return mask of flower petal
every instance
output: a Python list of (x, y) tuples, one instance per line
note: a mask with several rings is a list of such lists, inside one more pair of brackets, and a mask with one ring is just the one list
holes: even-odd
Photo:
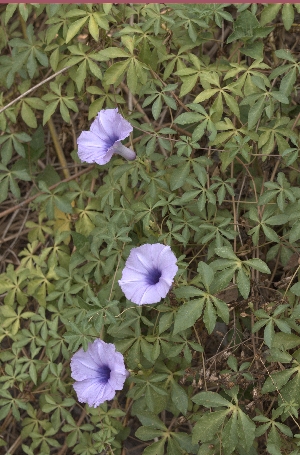
[(91, 407), (93, 406), (96, 407), (102, 403), (107, 400), (111, 400), (115, 395), (115, 391), (113, 387), (109, 384), (105, 384), (101, 383), (95, 379), (87, 379), (82, 381), (73, 383), (73, 386), (76, 392), (78, 397), (78, 401), (86, 403)]
[(122, 117), (122, 115), (118, 113), (118, 108), (112, 109), (101, 110), (98, 115), (99, 126), (99, 130), (107, 135), (111, 140), (114, 139), (114, 142), (122, 140), (129, 136), (133, 129), (130, 123)]
[(71, 360), (71, 377), (77, 381), (73, 385), (80, 402), (85, 402), (92, 406), (96, 407), (105, 401), (113, 398), (116, 390), (121, 390), (128, 375), (128, 373), (125, 367), (123, 355), (115, 350), (115, 345), (96, 339), (93, 343), (89, 343), (88, 348), (86, 352), (81, 348), (78, 352), (74, 354)]
[(108, 144), (102, 141), (92, 132), (88, 131), (83, 131), (77, 140), (78, 148), (78, 155), (81, 161), (89, 163), (96, 163), (102, 165), (107, 163), (111, 158), (113, 154), (113, 150), (109, 148)]
[[(110, 343), (106, 343), (102, 340), (96, 339), (93, 344), (91, 344), (89, 349), (90, 353), (99, 365), (106, 365), (114, 367), (115, 362), (116, 354), (120, 354), (123, 357), (120, 353), (116, 353), (116, 350), (114, 345)], [(110, 365), (110, 362), (112, 362), (112, 365)], [(117, 359), (119, 358), (117, 355)]]
[(88, 351), (84, 352), (82, 348), (76, 353), (75, 353), (71, 360), (71, 365), (70, 363), (72, 374), (73, 379), (77, 380), (82, 380), (90, 378), (97, 377), (99, 368), (99, 366), (91, 356)]
[(135, 159), (136, 155), (134, 151), (125, 147), (120, 141), (129, 136), (133, 129), (130, 123), (121, 116), (117, 109), (106, 109), (100, 111), (90, 127), (90, 131), (85, 131), (81, 133), (77, 140), (78, 148), (78, 155), (81, 161), (92, 163), (96, 163), (102, 165), (107, 163), (111, 158), (114, 153), (118, 153), (127, 159), (131, 160)]
[(127, 299), (134, 303), (139, 305), (146, 304), (150, 304), (157, 303), (161, 300), (161, 296), (157, 290), (156, 287), (148, 284), (141, 284), (137, 282), (135, 283), (130, 282), (126, 283), (121, 283), (119, 282), (122, 290), (124, 293)]
[(121, 282), (141, 282), (146, 285), (147, 283), (147, 277), (150, 272), (143, 271), (139, 271), (130, 267), (126, 266), (126, 269), (123, 270), (122, 278)]
[(127, 299), (139, 305), (157, 303), (166, 296), (172, 284), (178, 269), (176, 263), (177, 259), (170, 247), (160, 244), (146, 244), (132, 249), (123, 270), (121, 280), (119, 280), (119, 284)]
[(165, 298), (170, 289), (170, 288), (172, 284), (173, 280), (169, 280), (171, 281), (171, 283), (165, 282), (167, 281), (161, 278), (157, 284), (155, 285), (156, 287), (156, 292), (162, 297), (160, 298)]
[(98, 137), (98, 141), (101, 140), (108, 144), (109, 148), (110, 147), (116, 142), (117, 138), (117, 134), (113, 134), (111, 135), (106, 132), (101, 122), (101, 119), (100, 114), (104, 111), (100, 111), (97, 116), (96, 118), (93, 122), (90, 127), (90, 131)]
[(112, 388), (112, 389), (117, 390), (122, 390), (123, 388), (124, 383), (127, 377), (127, 375), (113, 371), (109, 380), (108, 381), (108, 382)]
[(125, 265), (141, 273), (148, 273), (152, 270), (153, 266), (153, 262), (152, 258), (151, 247), (153, 245), (147, 244), (132, 249), (128, 258)]

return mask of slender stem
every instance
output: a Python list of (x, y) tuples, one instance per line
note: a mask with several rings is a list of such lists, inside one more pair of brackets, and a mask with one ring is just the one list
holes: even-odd
[(70, 177), (70, 173), (69, 171), (67, 162), (57, 134), (55, 126), (53, 121), (51, 117), (47, 123), (49, 124), (48, 125), (53, 142), (55, 150), (62, 168), (63, 173), (65, 178), (69, 178)]
[(44, 80), (25, 92), (21, 95), (12, 101), (2, 108), (0, 110), (0, 114), (15, 103), (29, 94), (34, 91), (39, 87), (51, 80), (68, 69), (72, 67), (71, 66), (67, 66)]

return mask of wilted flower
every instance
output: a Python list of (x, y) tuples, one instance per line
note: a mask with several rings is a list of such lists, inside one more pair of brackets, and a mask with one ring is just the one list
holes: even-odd
[(74, 354), (71, 360), (71, 376), (76, 381), (73, 385), (80, 402), (86, 403), (91, 407), (96, 407), (107, 400), (111, 400), (115, 395), (116, 390), (121, 390), (125, 381), (129, 374), (125, 368), (123, 355), (115, 350), (115, 345), (107, 343), (97, 338), (93, 343), (89, 343), (86, 353), (82, 348)]
[(146, 244), (132, 249), (123, 270), (122, 277), (119, 284), (127, 299), (139, 305), (156, 303), (166, 296), (172, 284), (178, 268), (176, 264), (176, 257), (169, 247), (158, 243), (156, 244)]
[(78, 155), (81, 161), (89, 163), (96, 163), (102, 165), (110, 161), (113, 154), (119, 154), (129, 160), (134, 160), (136, 156), (135, 152), (123, 145), (120, 141), (129, 136), (133, 129), (130, 123), (121, 116), (118, 112), (118, 108), (112, 109), (101, 110), (92, 124), (89, 131), (83, 131), (77, 139), (78, 149)]

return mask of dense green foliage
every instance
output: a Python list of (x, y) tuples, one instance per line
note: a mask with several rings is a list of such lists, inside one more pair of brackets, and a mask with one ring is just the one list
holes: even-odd
[[(300, 436), (298, 414), (300, 406), (300, 278), (299, 99), (299, 4), (242, 5), (224, 4), (175, 5), (13, 4), (0, 6), (0, 83), (3, 88), (0, 100), (0, 190), (2, 238), (2, 256), (0, 282), (0, 445), (6, 454), (127, 454), (162, 455), (300, 454)], [(98, 337), (117, 346), (131, 375), (114, 400), (94, 409), (77, 402), (69, 365), (73, 353)], [(179, 269), (171, 292), (158, 304), (139, 307), (126, 300), (118, 284), (124, 264), (132, 247), (158, 242), (170, 245), (178, 260)], [(79, 163), (76, 151), (76, 138), (90, 123), (100, 109), (117, 107), (135, 128), (128, 144), (137, 153), (136, 161), (127, 162), (116, 154), (104, 167)]]

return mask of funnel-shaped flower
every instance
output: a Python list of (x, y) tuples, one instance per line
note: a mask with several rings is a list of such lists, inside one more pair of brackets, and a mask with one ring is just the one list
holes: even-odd
[(166, 296), (172, 284), (178, 268), (176, 264), (176, 257), (169, 247), (159, 243), (157, 244), (146, 244), (132, 249), (123, 270), (121, 280), (119, 280), (119, 284), (127, 299), (139, 305), (156, 303)]
[(78, 155), (81, 161), (89, 163), (96, 163), (102, 165), (110, 161), (113, 154), (119, 154), (129, 160), (134, 160), (136, 156), (135, 152), (123, 145), (120, 141), (129, 136), (133, 129), (130, 123), (121, 116), (118, 112), (118, 108), (112, 109), (101, 110), (92, 124), (89, 131), (83, 131), (77, 139), (78, 149)]
[(86, 403), (91, 407), (96, 407), (107, 400), (111, 400), (115, 396), (116, 390), (121, 390), (125, 381), (129, 374), (125, 368), (123, 355), (115, 350), (115, 345), (107, 343), (97, 338), (93, 343), (89, 343), (86, 353), (82, 348), (74, 354), (71, 360), (71, 377), (77, 381), (73, 385), (80, 402)]

